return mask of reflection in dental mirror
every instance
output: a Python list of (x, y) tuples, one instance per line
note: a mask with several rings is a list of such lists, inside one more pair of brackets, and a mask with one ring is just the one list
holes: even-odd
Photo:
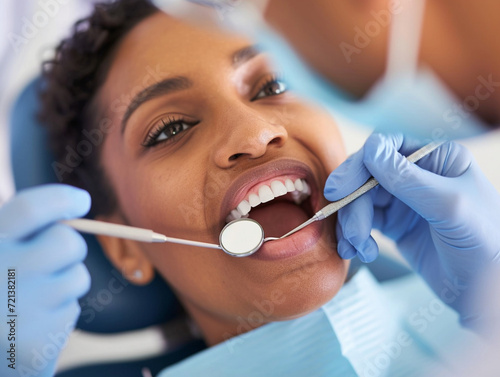
[(224, 227), (220, 234), (220, 245), (223, 251), (230, 255), (240, 257), (251, 255), (260, 248), (264, 240), (264, 232), (262, 226), (254, 220), (246, 218), (242, 218), (231, 222)]

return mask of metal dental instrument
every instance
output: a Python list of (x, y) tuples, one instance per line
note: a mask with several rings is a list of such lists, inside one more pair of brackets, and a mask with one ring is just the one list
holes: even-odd
[[(345, 197), (329, 204), (317, 212), (313, 217), (279, 238), (282, 239), (291, 235), (307, 226), (313, 222), (323, 220), (336, 212), (373, 188), (379, 184), (377, 180), (373, 177), (371, 177), (360, 187), (352, 193)], [(444, 141), (438, 141), (436, 142), (431, 142), (413, 153), (406, 159), (414, 164), (416, 162), (433, 151), (444, 143)]]
[(96, 234), (110, 236), (143, 242), (152, 243), (160, 243), (167, 242), (208, 248), (221, 249), (219, 245), (170, 237), (168, 237), (162, 234), (156, 233), (151, 230), (129, 226), (109, 223), (95, 220), (85, 219), (78, 219), (64, 220), (60, 221), (60, 222), (84, 233)]
[[(167, 242), (214, 249), (220, 249), (231, 256), (242, 257), (251, 255), (261, 248), (264, 242), (282, 239), (302, 229), (313, 222), (325, 219), (379, 184), (373, 177), (351, 194), (340, 200), (329, 204), (317, 212), (313, 217), (281, 237), (264, 237), (264, 230), (258, 222), (249, 218), (242, 218), (229, 222), (222, 230), (219, 237), (219, 245), (215, 244), (168, 237), (150, 230), (86, 219), (74, 219), (61, 221), (61, 223), (68, 225), (81, 232), (111, 236), (149, 243), (156, 242), (160, 243)], [(443, 144), (445, 142), (431, 142), (406, 158), (411, 162), (416, 162)]]

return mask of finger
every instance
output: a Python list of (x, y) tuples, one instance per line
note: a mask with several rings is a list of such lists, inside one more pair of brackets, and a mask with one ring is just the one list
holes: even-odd
[(355, 250), (358, 257), (363, 263), (369, 263), (373, 261), (377, 258), (379, 251), (378, 246), (370, 234), (373, 227), (374, 212), (373, 199), (373, 195), (367, 194), (355, 200), (350, 206), (349, 210), (343, 212), (341, 216), (339, 212), (340, 221), (345, 239), (350, 243)]
[(393, 205), (396, 201), (399, 202), (399, 200), (386, 190), (378, 184), (371, 192), (373, 200), (374, 206), (374, 214), (372, 227), (375, 229), (381, 230), (390, 218), (389, 219), (386, 213)]
[(20, 248), (19, 252), (26, 255), (19, 255), (25, 262), (24, 267), (41, 274), (48, 275), (67, 268), (72, 265), (82, 262), (85, 258), (87, 254), (87, 245), (83, 237), (75, 230), (65, 225), (59, 224), (55, 224), (38, 234), (27, 242)]
[(373, 199), (373, 203), (375, 207), (384, 208), (389, 207), (393, 201), (394, 200), (394, 196), (382, 187), (379, 185), (372, 189), (370, 193), (371, 193)]
[[(446, 142), (427, 155), (421, 158), (416, 164), (426, 170), (442, 176), (455, 177), (462, 175), (466, 171), (473, 160), (473, 156), (467, 148), (455, 142)], [(399, 135), (373, 134), (366, 144), (373, 143), (378, 144), (382, 147), (392, 148), (396, 148), (402, 155), (407, 157), (425, 145), (424, 141), (413, 138), (405, 137)]]
[(342, 238), (338, 243), (337, 249), (339, 254), (342, 259), (349, 260), (354, 258), (357, 254), (357, 252), (355, 248), (344, 238)]
[(72, 299), (63, 304), (55, 309), (49, 312), (49, 314), (51, 321), (59, 330), (59, 339), (61, 343), (65, 342), (75, 327), (81, 312), (81, 308), (79, 303), (77, 299)]
[[(422, 168), (433, 173), (443, 176), (452, 177), (456, 177), (461, 175), (467, 170), (473, 159), (472, 155), (466, 148), (459, 144), (452, 142), (447, 142), (440, 146), (430, 153), (419, 160), (416, 164)], [(377, 144), (381, 147), (392, 148), (396, 149), (402, 155), (407, 157), (425, 145), (421, 140), (405, 137), (399, 134), (393, 135), (377, 134), (373, 134), (365, 144), (369, 148), (368, 144)]]
[(363, 195), (339, 211), (338, 216), (338, 222), (340, 223), (344, 237), (348, 241), (356, 248), (364, 243), (369, 236), (372, 228), (373, 220), (373, 207), (371, 195)]
[[(22, 343), (26, 350), (25, 356), (21, 353), (21, 358), (27, 361), (26, 365), (32, 365), (33, 355), (33, 350), (46, 350), (48, 344), (55, 346), (58, 350), (49, 350), (52, 357), (45, 359), (48, 365), (44, 366), (43, 373), (39, 372), (29, 375), (46, 376), (55, 376), (55, 363), (57, 362), (57, 358), (54, 352), (59, 351), (65, 346), (74, 328), (81, 311), (79, 304), (77, 300), (73, 300), (67, 304), (56, 309), (43, 311), (37, 311), (36, 315), (30, 316), (29, 323), (24, 322), (24, 326), (19, 326), (19, 339), (25, 339), (29, 341)], [(54, 365), (50, 366), (52, 362)]]
[(361, 150), (352, 155), (330, 174), (326, 182), (324, 190), (324, 194), (327, 199), (331, 201), (339, 200), (353, 192), (370, 178), (370, 174), (364, 165), (363, 160), (363, 150)]
[(89, 211), (91, 202), (89, 194), (85, 191), (72, 186), (57, 184), (51, 184), (28, 189), (22, 191), (0, 209), (0, 232), (6, 239), (21, 239), (29, 236), (50, 224), (59, 220), (84, 216)]
[[(378, 254), (378, 247), (371, 236), (371, 231), (373, 227), (374, 211), (372, 196), (371, 194), (367, 194), (360, 197), (350, 204), (339, 211), (338, 222), (341, 229), (343, 238), (355, 249), (360, 260), (366, 263), (375, 260)], [(346, 250), (348, 250), (347, 246), (343, 245)]]
[(367, 139), (362, 149), (352, 155), (330, 174), (325, 185), (324, 194), (327, 199), (331, 201), (340, 200), (354, 191), (364, 184), (372, 175), (370, 171), (366, 168), (364, 159), (366, 145), (370, 143), (378, 145), (381, 144), (396, 148), (396, 150), (403, 149), (407, 152), (412, 152), (419, 148), (419, 144), (415, 141), (405, 139), (402, 134), (380, 135), (382, 134), (374, 133), (367, 138)]
[[(448, 216), (444, 211), (437, 211), (436, 208), (442, 208), (449, 201), (450, 193), (453, 189), (452, 181), (448, 178), (433, 173), (423, 169), (409, 161), (397, 151), (396, 145), (390, 145), (384, 141), (376, 141), (376, 136), (366, 143), (365, 150), (364, 161), (366, 166), (371, 173), (387, 191), (402, 201), (428, 221), (435, 222)], [(380, 139), (385, 136), (377, 135)]]
[(376, 242), (371, 235), (370, 235), (368, 239), (361, 245), (357, 248), (357, 254), (359, 259), (364, 263), (370, 263), (374, 261), (378, 256), (379, 254), (379, 250), (378, 246)]
[(71, 301), (83, 296), (89, 291), (91, 283), (90, 275), (86, 267), (83, 263), (78, 263), (58, 273), (50, 282), (49, 286), (51, 286), (51, 292), (54, 292), (53, 297), (46, 297), (51, 301), (46, 305), (49, 307), (55, 308), (59, 306), (64, 305)]
[(379, 253), (379, 249), (377, 244), (375, 240), (371, 236), (357, 249), (343, 237), (339, 239), (337, 248), (338, 252), (342, 259), (351, 259), (357, 256), (364, 263), (371, 263), (378, 257)]
[(444, 144), (417, 162), (417, 165), (426, 170), (445, 177), (458, 177), (464, 174), (469, 168), (473, 161), (473, 157), (469, 150), (459, 144), (453, 142), (449, 142)]
[(340, 257), (347, 260), (354, 258), (356, 255), (356, 249), (344, 238), (340, 224), (340, 223), (337, 222), (336, 229), (337, 229), (336, 234), (337, 232), (337, 251)]

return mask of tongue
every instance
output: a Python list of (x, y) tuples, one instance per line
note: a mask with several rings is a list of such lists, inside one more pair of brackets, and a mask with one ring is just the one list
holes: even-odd
[(265, 237), (279, 237), (285, 234), (307, 220), (309, 218), (304, 210), (299, 206), (290, 202), (285, 201), (281, 202), (276, 202), (268, 205), (262, 206), (252, 209), (249, 215), (250, 218), (255, 220), (261, 224), (264, 230)]

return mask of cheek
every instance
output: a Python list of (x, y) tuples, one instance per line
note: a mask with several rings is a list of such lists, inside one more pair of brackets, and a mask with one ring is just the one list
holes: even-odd
[(193, 301), (199, 301), (203, 299), (203, 294), (211, 296), (210, 292), (221, 291), (221, 279), (214, 278), (214, 276), (220, 277), (220, 273), (224, 264), (220, 259), (217, 251), (184, 247), (173, 244), (162, 244), (160, 245), (149, 245), (145, 246), (148, 258), (155, 267), (158, 272), (184, 297), (188, 297)]
[(156, 229), (151, 227), (158, 224), (158, 219), (163, 217), (167, 219), (171, 216), (163, 216), (170, 214), (175, 207), (173, 203), (178, 203), (178, 198), (175, 197), (176, 192), (170, 192), (169, 178), (164, 176), (153, 169), (149, 166), (139, 168), (131, 166), (125, 170), (128, 173), (116, 178), (120, 182), (115, 186), (120, 202), (120, 208), (132, 225), (147, 228)]
[(190, 234), (183, 234), (188, 229), (207, 229), (203, 213), (203, 200), (202, 191), (204, 175), (203, 171), (196, 171), (197, 164), (190, 164), (190, 170), (183, 169), (184, 164), (171, 163), (167, 164), (161, 159), (127, 164), (125, 158), (122, 163), (122, 172), (128, 172), (124, 174), (115, 174), (115, 185), (121, 209), (132, 225), (152, 229), (158, 232), (177, 237), (185, 237)]
[(184, 248), (180, 249), (173, 247), (169, 249), (154, 250), (148, 249), (148, 257), (160, 275), (164, 278), (175, 291), (181, 302), (192, 304), (217, 317), (233, 317), (237, 315), (243, 315), (253, 308), (252, 302), (260, 299), (266, 296), (268, 288), (263, 291), (260, 289), (261, 285), (253, 278), (251, 272), (239, 265), (237, 261), (232, 261), (220, 251), (204, 250)]
[(312, 110), (308, 108), (300, 112), (296, 118), (297, 120), (291, 128), (293, 136), (314, 154), (319, 160), (327, 173), (329, 173), (339, 166), (346, 159), (346, 153), (342, 137), (334, 119), (322, 109)]

